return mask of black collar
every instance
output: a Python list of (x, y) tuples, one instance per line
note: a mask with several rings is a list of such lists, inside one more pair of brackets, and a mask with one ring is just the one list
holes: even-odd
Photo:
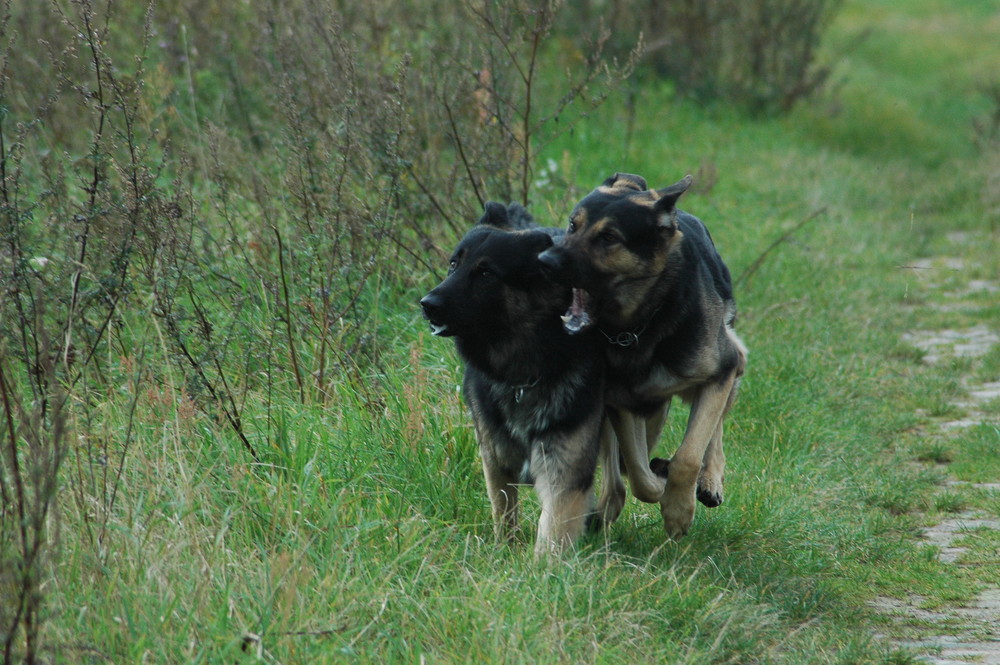
[(602, 334), (607, 339), (609, 344), (616, 345), (623, 348), (627, 348), (638, 345), (640, 336), (647, 328), (652, 320), (661, 310), (665, 303), (661, 303), (650, 315), (638, 330), (630, 331), (623, 331), (613, 335), (606, 333), (603, 329), (599, 329)]
[(540, 382), (541, 376), (537, 376), (535, 380), (529, 383), (515, 386), (513, 386), (514, 396), (515, 403), (519, 403), (523, 397), (525, 391), (535, 387)]
[(609, 335), (601, 329), (601, 333), (605, 336), (609, 344), (611, 344), (626, 348), (633, 346), (638, 344), (640, 334), (644, 332), (646, 325), (640, 330), (635, 332), (629, 331), (620, 332), (614, 335)]

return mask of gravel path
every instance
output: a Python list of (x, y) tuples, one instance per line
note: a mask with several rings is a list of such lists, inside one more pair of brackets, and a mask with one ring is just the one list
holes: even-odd
[[(1000, 665), (1000, 588), (987, 588), (965, 606), (924, 609), (924, 598), (915, 594), (904, 599), (878, 598), (874, 604), (879, 610), (905, 623), (919, 622), (933, 628), (917, 640), (897, 641), (898, 646), (917, 652), (921, 661), (937, 665)], [(1000, 326), (980, 324), (971, 327), (913, 331), (902, 334), (903, 340), (924, 351), (924, 362), (935, 365), (954, 357), (978, 359), (1000, 343)], [(980, 279), (970, 280), (960, 288), (948, 290), (935, 281), (944, 275), (967, 272), (968, 267), (964, 259), (946, 257), (919, 261), (910, 266), (921, 288), (943, 294), (948, 299), (943, 303), (925, 306), (938, 312), (957, 312), (967, 308), (970, 299), (984, 291), (991, 294), (1000, 293), (1000, 282)], [(980, 529), (1000, 530), (1000, 519), (979, 511), (967, 511), (953, 515), (939, 523), (924, 529), (921, 539), (937, 548), (940, 561), (949, 565), (961, 566), (966, 549), (960, 545), (962, 536)], [(957, 433), (965, 428), (987, 422), (1000, 422), (1000, 414), (986, 406), (1000, 397), (1000, 382), (978, 383), (967, 377), (962, 381), (967, 396), (953, 404), (965, 412), (962, 417), (939, 424), (941, 431)], [(971, 483), (951, 481), (949, 489), (970, 489), (1000, 495), (1000, 483)]]

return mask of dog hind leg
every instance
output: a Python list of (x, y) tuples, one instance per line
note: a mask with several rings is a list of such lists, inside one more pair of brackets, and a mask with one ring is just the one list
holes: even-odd
[(618, 441), (609, 418), (605, 417), (602, 422), (600, 435), (601, 447), (601, 462), (603, 469), (602, 489), (595, 514), (591, 518), (590, 526), (594, 530), (598, 530), (614, 522), (619, 516), (623, 508), (626, 498), (626, 490), (620, 468), (620, 451)]
[(740, 363), (735, 370), (735, 377), (717, 428), (713, 435), (705, 454), (702, 471), (698, 481), (697, 494), (697, 499), (707, 507), (717, 507), (723, 503), (723, 488), (725, 465), (726, 461), (723, 444), (723, 423), (734, 403), (739, 389), (740, 377), (744, 371), (746, 355), (745, 347), (740, 344), (739, 348), (741, 352)]
[(705, 452), (702, 470), (698, 480), (696, 496), (701, 503), (708, 507), (717, 507), (723, 503), (723, 485), (725, 465), (725, 456), (723, 448), (723, 414)]
[[(667, 400), (660, 409), (646, 420), (646, 441), (648, 453), (651, 455), (657, 445), (671, 405), (671, 401)], [(653, 458), (649, 460), (649, 467), (652, 472), (660, 478), (667, 479), (670, 460), (661, 458)]]
[(670, 410), (671, 403), (668, 399), (659, 409), (646, 419), (645, 424), (645, 433), (647, 448), (647, 457), (653, 452), (657, 445)]

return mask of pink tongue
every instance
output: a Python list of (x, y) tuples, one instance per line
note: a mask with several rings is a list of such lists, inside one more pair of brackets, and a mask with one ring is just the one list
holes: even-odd
[(572, 302), (569, 309), (561, 318), (563, 322), (565, 330), (571, 334), (579, 333), (590, 325), (591, 321), (587, 310), (590, 297), (586, 291), (574, 288), (572, 291)]

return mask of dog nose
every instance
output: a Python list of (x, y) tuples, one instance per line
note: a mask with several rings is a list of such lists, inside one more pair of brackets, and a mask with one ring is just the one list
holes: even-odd
[(441, 311), (442, 301), (440, 297), (432, 292), (426, 295), (419, 301), (426, 317), (433, 318), (433, 315)]

